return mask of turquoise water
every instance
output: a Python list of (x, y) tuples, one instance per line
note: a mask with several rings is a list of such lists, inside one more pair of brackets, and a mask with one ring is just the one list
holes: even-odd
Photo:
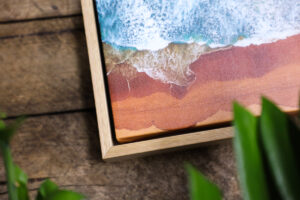
[[(218, 47), (230, 45), (245, 46), (252, 44), (259, 44), (273, 41), (277, 39), (282, 39), (292, 35), (300, 33), (300, 0), (190, 0), (95, 0), (96, 2), (103, 42), (109, 43), (115, 47), (156, 50), (163, 48), (172, 42), (185, 43), (196, 42), (206, 44), (212, 47)], [(237, 40), (243, 36), (244, 40)]]

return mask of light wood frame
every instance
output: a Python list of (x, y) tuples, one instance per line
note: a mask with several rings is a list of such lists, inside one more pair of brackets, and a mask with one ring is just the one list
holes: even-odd
[(108, 102), (108, 96), (106, 92), (104, 73), (103, 74), (102, 67), (100, 49), (96, 19), (94, 3), (94, 0), (81, 0), (85, 29), (90, 64), (93, 86), (96, 108), (102, 155), (103, 160), (118, 160), (122, 158), (129, 158), (180, 149), (191, 148), (205, 143), (225, 140), (233, 137), (233, 128), (231, 127), (220, 128), (177, 135), (158, 138), (124, 144), (118, 144), (114, 142), (113, 135), (113, 128), (111, 124), (110, 114), (110, 108)]

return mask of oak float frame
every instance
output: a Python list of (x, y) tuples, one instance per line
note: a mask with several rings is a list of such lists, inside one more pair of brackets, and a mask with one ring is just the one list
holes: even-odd
[(233, 128), (231, 127), (219, 128), (208, 130), (193, 132), (186, 134), (176, 135), (153, 139), (122, 144), (115, 143), (113, 137), (114, 137), (112, 124), (110, 118), (110, 107), (109, 107), (107, 91), (105, 85), (105, 75), (102, 70), (101, 52), (97, 28), (95, 11), (94, 0), (81, 0), (87, 44), (90, 64), (93, 86), (96, 108), (98, 125), (102, 155), (103, 160), (111, 161), (112, 160), (118, 160), (124, 158), (131, 158), (135, 157), (181, 149), (191, 148), (206, 143), (225, 140), (233, 137)]

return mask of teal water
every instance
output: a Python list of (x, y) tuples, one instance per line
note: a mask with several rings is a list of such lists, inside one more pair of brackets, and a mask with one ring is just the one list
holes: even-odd
[[(190, 0), (95, 0), (96, 2), (102, 37), (103, 42), (109, 43), (115, 47), (156, 50), (163, 48), (172, 42), (183, 43), (195, 42), (207, 44), (212, 47), (218, 47), (235, 44), (235, 45), (246, 46), (252, 44), (259, 44), (272, 41), (275, 39), (281, 39), (291, 35), (300, 33), (300, 0)], [(242, 41), (237, 40), (242, 37), (246, 39)]]

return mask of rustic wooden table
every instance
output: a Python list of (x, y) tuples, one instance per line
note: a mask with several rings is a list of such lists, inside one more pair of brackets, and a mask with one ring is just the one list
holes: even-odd
[[(34, 195), (40, 183), (47, 178), (51, 178), (62, 187), (84, 193), (90, 199), (160, 199), (188, 199), (188, 193), (186, 185), (186, 177), (183, 166), (185, 160), (197, 166), (206, 175), (220, 186), (226, 199), (240, 199), (232, 148), (231, 141), (192, 150), (112, 163), (106, 163), (101, 160), (99, 141), (87, 52), (80, 5), (79, 0), (0, 0), (0, 109), (8, 114), (11, 119), (24, 114), (28, 116), (26, 122), (15, 137), (12, 144), (14, 159), (29, 175), (29, 184), (31, 195)], [(1, 160), (0, 167), (0, 199), (7, 199), (7, 192), (3, 165)]]

